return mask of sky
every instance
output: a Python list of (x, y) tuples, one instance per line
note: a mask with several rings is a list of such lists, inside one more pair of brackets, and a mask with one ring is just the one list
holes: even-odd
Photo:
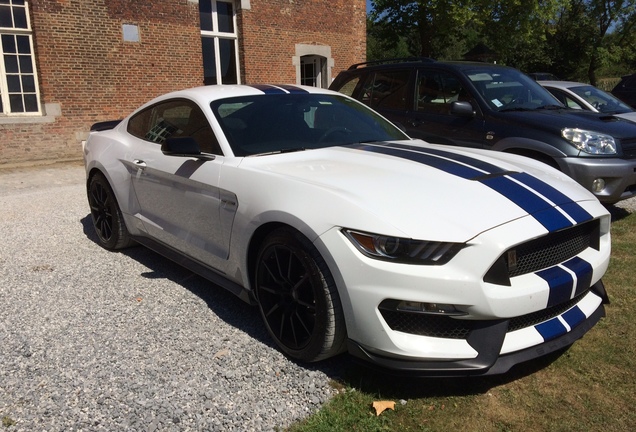
[(368, 13), (371, 9), (371, 2), (370, 0), (366, 0), (366, 7)]

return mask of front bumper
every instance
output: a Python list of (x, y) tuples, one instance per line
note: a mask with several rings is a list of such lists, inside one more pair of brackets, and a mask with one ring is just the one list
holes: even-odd
[[(479, 353), (475, 358), (452, 361), (425, 361), (386, 357), (368, 350), (353, 340), (348, 341), (348, 352), (357, 359), (365, 363), (389, 373), (413, 376), (442, 377), (477, 376), (495, 375), (505, 373), (513, 366), (548, 354), (555, 351), (568, 347), (590, 330), (606, 314), (603, 304), (599, 304), (592, 314), (568, 332), (557, 334), (552, 338), (533, 346), (507, 354), (499, 355), (507, 335), (510, 320), (482, 321), (471, 332), (466, 341)], [(603, 303), (608, 302), (603, 284), (600, 280), (591, 289), (591, 294), (603, 299)], [(560, 315), (551, 319), (559, 319)]]
[[(372, 259), (362, 255), (337, 228), (322, 235), (316, 244), (328, 263), (338, 287), (350, 342), (350, 351), (356, 356), (391, 369), (437, 370), (437, 374), (499, 373), (505, 366), (546, 353), (546, 343), (570, 344), (584, 333), (604, 314), (603, 302), (607, 300), (601, 279), (608, 266), (610, 251), (609, 216), (596, 200), (581, 203), (593, 217), (599, 217), (600, 237), (594, 243), (550, 268), (543, 267), (512, 277), (505, 283), (488, 280), (489, 269), (510, 249), (547, 235), (546, 229), (533, 218), (524, 217), (484, 232), (470, 241), (448, 264), (436, 266), (399, 264)], [(394, 305), (404, 302), (409, 304), (450, 305), (459, 315), (409, 312)], [(415, 322), (400, 322), (411, 317), (416, 316)]]
[(592, 185), (595, 179), (603, 179), (605, 182), (605, 188), (601, 191), (594, 194), (603, 204), (613, 204), (619, 201), (636, 196), (636, 160), (630, 160), (615, 158), (587, 158), (567, 157), (560, 160), (566, 165), (560, 168), (588, 190), (592, 191)]

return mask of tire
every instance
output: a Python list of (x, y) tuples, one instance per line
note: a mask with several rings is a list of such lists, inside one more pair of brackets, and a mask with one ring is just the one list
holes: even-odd
[(130, 246), (134, 243), (129, 234), (124, 222), (122, 214), (113, 191), (106, 178), (100, 173), (92, 176), (89, 182), (88, 189), (88, 199), (93, 223), (97, 236), (99, 244), (106, 249), (113, 250), (121, 249)]
[(341, 304), (333, 278), (325, 262), (311, 242), (300, 233), (290, 228), (280, 228), (269, 234), (265, 239), (258, 253), (255, 272), (255, 292), (263, 320), (269, 333), (283, 352), (291, 358), (305, 362), (315, 362), (341, 353), (345, 349), (346, 331)]

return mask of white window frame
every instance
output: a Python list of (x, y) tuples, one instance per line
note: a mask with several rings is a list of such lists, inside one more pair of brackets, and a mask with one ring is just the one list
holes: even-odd
[[(241, 84), (241, 78), (239, 57), (238, 42), (237, 17), (237, 4), (233, 1), (213, 0), (211, 1), (212, 11), (212, 22), (213, 30), (211, 31), (201, 29), (201, 38), (213, 38), (214, 42), (215, 61), (217, 84), (223, 84), (222, 80), (222, 76), (220, 52), (220, 40), (232, 40), (234, 48), (235, 68), (237, 76), (237, 84)], [(233, 33), (219, 31), (218, 18), (218, 3), (230, 3), (232, 7)]]
[[(19, 112), (11, 112), (11, 110), (4, 56), (5, 55), (1, 42), (0, 45), (0, 97), (2, 101), (2, 112), (0, 112), (0, 116), (22, 117), (27, 116), (41, 116), (42, 112), (39, 85), (35, 60), (35, 55), (29, 9), (29, 2), (25, 0), (23, 5), (19, 5), (13, 4), (13, 0), (9, 0), (9, 7), (14, 8), (25, 7), (26, 20), (27, 28), (5, 27), (0, 27), (0, 38), (2, 35), (23, 36), (28, 36), (30, 48), (30, 55), (32, 66), (35, 89), (37, 111)], [(24, 95), (24, 91), (19, 94)], [(6, 4), (1, 5), (6, 7)]]

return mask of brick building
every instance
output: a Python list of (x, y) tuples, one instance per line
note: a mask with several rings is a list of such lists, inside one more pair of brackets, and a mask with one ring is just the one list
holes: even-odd
[(150, 98), (169, 91), (205, 84), (238, 83), (296, 83), (326, 87), (338, 71), (353, 63), (364, 61), (366, 53), (366, 0), (0, 0), (0, 162), (0, 166), (40, 163), (81, 159), (81, 143), (93, 123), (122, 117)]

